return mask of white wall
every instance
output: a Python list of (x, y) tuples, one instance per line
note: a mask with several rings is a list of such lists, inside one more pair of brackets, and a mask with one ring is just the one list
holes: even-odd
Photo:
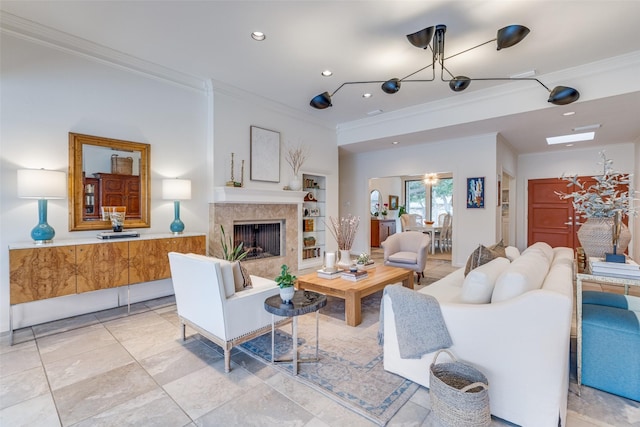
[[(365, 218), (369, 218), (369, 179), (382, 176), (394, 176), (419, 175), (428, 172), (452, 172), (454, 181), (453, 216), (453, 245), (452, 264), (459, 266), (464, 265), (468, 256), (479, 243), (494, 244), (497, 233), (496, 226), (496, 165), (496, 134), (490, 134), (460, 139), (444, 141), (408, 147), (396, 146), (390, 149), (354, 155), (342, 149), (340, 153), (340, 215), (344, 216), (349, 213)], [(485, 209), (466, 209), (466, 179), (470, 177), (485, 177)], [(370, 224), (366, 221), (361, 223), (352, 252), (357, 253), (369, 250), (370, 240)]]
[[(110, 66), (56, 49), (3, 34), (1, 58), (2, 83), (1, 138), (0, 255), (0, 331), (8, 331), (9, 300), (8, 244), (30, 241), (30, 231), (38, 222), (36, 201), (16, 198), (16, 170), (24, 168), (42, 168), (68, 171), (68, 132), (75, 132), (151, 144), (151, 227), (143, 233), (169, 233), (169, 225), (173, 219), (172, 201), (161, 200), (161, 178), (178, 176), (192, 179), (192, 200), (182, 202), (181, 217), (189, 232), (207, 232), (208, 215), (206, 171), (209, 163), (206, 156), (207, 108), (205, 92), (186, 88)], [(118, 299), (118, 292), (126, 297), (126, 289), (89, 293), (81, 297), (63, 297), (40, 303), (23, 304), (14, 310), (16, 327), (103, 308), (106, 300), (111, 304)], [(96, 236), (96, 231), (68, 232), (68, 200), (51, 200), (48, 204), (48, 222), (56, 231), (55, 241)], [(132, 287), (132, 298), (143, 298), (172, 291), (170, 282), (152, 286)]]
[[(603, 146), (590, 148), (579, 148), (569, 149), (552, 153), (547, 153), (520, 155), (518, 159), (518, 172), (515, 204), (517, 208), (516, 216), (517, 220), (517, 237), (516, 244), (522, 251), (527, 245), (527, 184), (529, 179), (552, 178), (559, 178), (562, 174), (571, 175), (591, 176), (602, 173), (602, 166), (598, 165), (600, 160), (599, 152), (603, 150)], [(637, 168), (637, 154), (632, 143), (605, 146), (605, 152), (608, 158), (613, 160), (613, 169), (627, 173), (633, 173)], [(638, 227), (631, 226), (632, 242), (638, 242)]]
[[(230, 169), (231, 152), (235, 153), (235, 169), (234, 176), (236, 181), (240, 181), (240, 160), (245, 159), (244, 185), (248, 188), (262, 188), (274, 190), (282, 190), (284, 186), (288, 185), (293, 175), (291, 168), (285, 160), (285, 155), (288, 146), (305, 145), (308, 154), (307, 159), (300, 170), (305, 173), (315, 173), (327, 175), (327, 194), (333, 201), (329, 210), (333, 216), (336, 211), (338, 176), (337, 172), (338, 152), (336, 141), (335, 130), (302, 119), (291, 112), (273, 110), (271, 106), (247, 94), (232, 94), (216, 91), (214, 95), (214, 182), (216, 186), (223, 186), (230, 178)], [(250, 126), (255, 126), (275, 131), (280, 133), (280, 182), (276, 183), (250, 180)]]

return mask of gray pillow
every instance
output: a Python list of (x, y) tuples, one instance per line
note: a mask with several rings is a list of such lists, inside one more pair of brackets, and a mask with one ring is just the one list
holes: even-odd
[(235, 287), (236, 292), (239, 292), (243, 290), (248, 288), (252, 288), (252, 284), (250, 276), (246, 269), (238, 260), (233, 263), (233, 272)]
[(489, 262), (490, 261), (498, 257), (505, 257), (506, 259), (505, 249), (501, 242), (497, 243), (497, 244), (490, 247), (486, 247), (481, 244), (472, 253), (469, 257), (466, 264), (465, 269), (464, 276), (466, 277), (469, 272), (474, 269)]

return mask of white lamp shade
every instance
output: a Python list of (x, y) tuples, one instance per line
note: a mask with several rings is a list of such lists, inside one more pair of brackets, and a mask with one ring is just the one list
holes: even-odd
[(162, 182), (162, 198), (166, 200), (187, 200), (191, 199), (191, 181), (187, 179), (164, 179)]
[(66, 198), (67, 188), (66, 172), (40, 169), (34, 170), (17, 170), (17, 192), (19, 198), (48, 199), (62, 199)]

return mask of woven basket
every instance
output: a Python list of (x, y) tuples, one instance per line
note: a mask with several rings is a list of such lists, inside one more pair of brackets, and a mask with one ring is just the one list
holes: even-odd
[[(457, 361), (455, 357), (448, 350), (440, 350), (436, 354), (430, 367), (430, 394), (433, 414), (443, 426), (468, 427), (490, 426), (491, 422), (487, 377), (479, 371), (473, 367)], [(437, 359), (441, 352), (446, 352), (454, 362), (436, 364)]]
[(111, 155), (111, 173), (113, 174), (132, 175), (133, 163), (133, 157), (120, 157), (116, 154)]

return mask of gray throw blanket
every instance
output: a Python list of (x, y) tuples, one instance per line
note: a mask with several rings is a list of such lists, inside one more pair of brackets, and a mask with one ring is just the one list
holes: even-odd
[[(432, 296), (423, 294), (399, 285), (391, 285), (385, 287), (383, 294), (390, 297), (393, 307), (399, 350), (401, 358), (418, 359), (423, 355), (452, 345), (452, 341), (446, 327), (438, 301)], [(384, 339), (383, 310), (384, 304), (381, 304), (378, 338), (379, 345), (383, 345)]]

